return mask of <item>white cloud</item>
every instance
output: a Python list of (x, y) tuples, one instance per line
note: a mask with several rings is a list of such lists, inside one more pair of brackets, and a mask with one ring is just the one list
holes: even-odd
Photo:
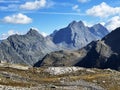
[(91, 0), (78, 0), (78, 2), (83, 3), (89, 2)]
[(33, 2), (26, 2), (25, 4), (21, 5), (20, 6), (21, 9), (29, 10), (33, 10), (42, 8), (46, 6), (46, 0), (36, 0)]
[(79, 6), (78, 5), (74, 5), (72, 8), (72, 10), (77, 11), (75, 12), (80, 12)]
[(111, 15), (115, 15), (120, 13), (120, 7), (112, 7), (108, 5), (104, 2), (103, 1), (100, 5), (94, 6), (86, 11), (87, 14), (90, 15), (98, 17), (107, 17)]
[(105, 26), (105, 22), (100, 22), (101, 25)]
[(18, 32), (13, 30), (9, 30), (7, 33), (3, 33), (0, 38), (2, 40), (7, 38), (12, 35), (17, 34), (21, 34)]
[(106, 22), (105, 27), (110, 31), (111, 31), (117, 28), (118, 27), (120, 27), (120, 16), (115, 16), (113, 17), (109, 20)]
[(40, 34), (42, 34), (45, 38), (48, 34), (44, 32), (40, 32)]
[(7, 16), (3, 18), (3, 22), (7, 23), (18, 24), (27, 24), (32, 22), (32, 19), (25, 15), (21, 13), (16, 14), (11, 16)]
[(85, 26), (91, 27), (92, 25), (93, 27), (93, 23), (85, 21), (82, 22), (86, 25)]

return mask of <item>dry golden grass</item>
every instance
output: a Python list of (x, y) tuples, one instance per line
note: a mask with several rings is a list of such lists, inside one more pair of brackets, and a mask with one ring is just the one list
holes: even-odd
[[(43, 70), (47, 69), (45, 68), (31, 68), (27, 70), (23, 70), (11, 68), (4, 67), (0, 67), (0, 72), (7, 72), (9, 74), (13, 74), (24, 78), (27, 80), (14, 80), (10, 78), (8, 78), (4, 76), (1, 73), (0, 76), (0, 83), (1, 85), (16, 86), (25, 87), (29, 87), (41, 84), (50, 84), (59, 85), (61, 80), (63, 79), (67, 79), (65, 80), (69, 81), (84, 80), (89, 82), (98, 84), (98, 85), (103, 87), (107, 89), (108, 90), (119, 90), (120, 86), (118, 83), (120, 83), (120, 72), (113, 71), (113, 72), (107, 70), (91, 69), (95, 71), (96, 72), (89, 72), (85, 70), (80, 70), (76, 72), (74, 72), (58, 75), (51, 75)], [(97, 82), (94, 82), (95, 81)]]
[(99, 78), (103, 77), (107, 77), (111, 75), (109, 74), (93, 74), (95, 75), (90, 75), (78, 76), (71, 76), (70, 79), (74, 80), (83, 79), (89, 81)]

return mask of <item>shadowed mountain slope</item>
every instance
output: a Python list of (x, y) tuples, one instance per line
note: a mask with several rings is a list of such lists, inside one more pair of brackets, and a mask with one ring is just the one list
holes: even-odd
[[(81, 49), (80, 49), (76, 51), (67, 52), (65, 51), (59, 52), (61, 51), (57, 52), (56, 52), (49, 54), (44, 57), (42, 61), (39, 65), (40, 66), (59, 66), (63, 65), (68, 66), (76, 66), (92, 68), (109, 68), (113, 69), (120, 70), (120, 41), (119, 43), (120, 39), (120, 28), (117, 28), (117, 29), (113, 31), (102, 39), (103, 40), (94, 41), (90, 43), (86, 46)], [(65, 52), (67, 53), (64, 53)]]

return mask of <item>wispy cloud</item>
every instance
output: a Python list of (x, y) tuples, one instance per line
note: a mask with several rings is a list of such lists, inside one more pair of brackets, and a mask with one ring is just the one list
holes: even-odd
[(0, 0), (0, 3), (20, 3), (20, 0)]
[(75, 12), (80, 12), (79, 6), (78, 5), (74, 5), (72, 8), (72, 10), (77, 11)]
[(83, 3), (89, 2), (91, 0), (78, 0), (78, 2)]
[(54, 14), (58, 15), (56, 14), (61, 15), (74, 15), (81, 16), (85, 16), (87, 14), (81, 13), (73, 13), (61, 12), (38, 12), (36, 13), (45, 14), (53, 14), (54, 16)]
[(18, 11), (19, 9), (18, 10), (19, 6), (15, 4), (10, 4), (7, 6), (0, 6), (0, 10), (3, 11)]

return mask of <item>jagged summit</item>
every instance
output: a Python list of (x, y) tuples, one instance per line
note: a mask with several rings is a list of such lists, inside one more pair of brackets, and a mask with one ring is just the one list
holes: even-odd
[(67, 26), (70, 27), (77, 23), (76, 21), (73, 21)]
[(102, 38), (110, 32), (101, 24), (99, 23), (97, 24), (96, 24), (91, 27), (90, 28), (90, 32), (94, 34), (94, 35), (98, 37), (98, 39), (101, 39)]
[(78, 27), (83, 26), (85, 26), (83, 22), (82, 21), (76, 22), (78, 21), (73, 21), (67, 26), (71, 28), (78, 26)]
[(82, 22), (81, 19), (78, 23), (79, 25), (84, 26), (83, 20)]
[(98, 24), (92, 25), (95, 26), (104, 26), (100, 23), (96, 23)]
[(39, 32), (35, 29), (33, 28), (29, 28), (31, 29), (27, 32), (30, 33), (37, 33)]
[(38, 32), (38, 30), (34, 28), (30, 28), (30, 29), (27, 33), (27, 35), (35, 36), (35, 35), (39, 36), (39, 35), (43, 36)]

